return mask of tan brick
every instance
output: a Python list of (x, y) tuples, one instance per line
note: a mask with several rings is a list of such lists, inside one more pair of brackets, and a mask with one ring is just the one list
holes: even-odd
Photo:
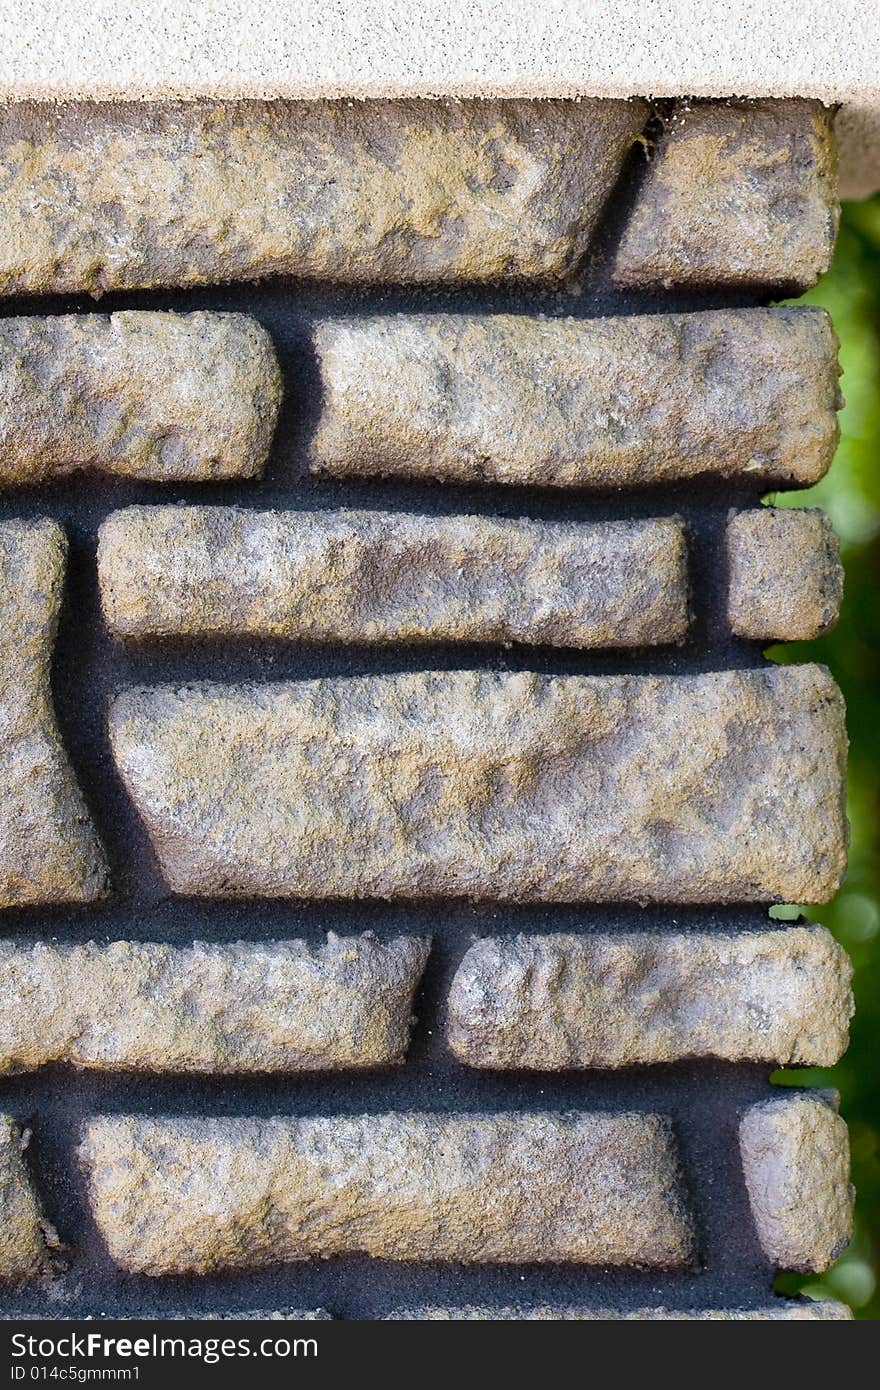
[(794, 927), (753, 933), (613, 933), (486, 938), (469, 948), (456, 974), (449, 994), (447, 1038), (457, 1060), (474, 1067), (556, 1069), (620, 1067), (702, 1057), (824, 1066), (834, 1065), (846, 1050), (852, 1007), (851, 968), (846, 954), (823, 927)]
[(676, 1152), (668, 1121), (651, 1114), (564, 1114), (427, 1115), (398, 1113), (387, 1115), (257, 1119), (100, 1117), (90, 1121), (79, 1153), (86, 1170), (91, 1209), (113, 1261), (127, 1271), (153, 1276), (208, 1272), (355, 1253), (403, 1261), (510, 1262), (584, 1262), (617, 1265), (682, 1266), (692, 1259), (692, 1227), (684, 1206)]
[(0, 944), (0, 1073), (17, 1072), (57, 1063), (95, 1069), (223, 1073), (278, 1072), (386, 1065), (402, 1061), (408, 1046), (413, 998), (428, 956), (429, 941), (406, 937), (383, 943), (369, 935), (341, 938), (332, 933), (320, 947), (297, 941), (181, 946), (120, 941), (108, 945)]
[(709, 474), (783, 486), (814, 484), (829, 467), (837, 440), (838, 376), (835, 338), (825, 311), (808, 306), (582, 320), (515, 315), (398, 315), (319, 321), (315, 333), (323, 406), (310, 454), (314, 471), (340, 476), (391, 476), (563, 487), (640, 486)]
[(99, 314), (0, 319), (0, 486), (41, 483), (82, 470), (162, 482), (190, 482), (253, 477), (262, 471), (272, 440), (281, 397), (281, 377), (270, 338), (257, 322), (241, 314), (123, 311), (107, 316)]
[(345, 281), (490, 281), (511, 278), (559, 279), (579, 263), (624, 158), (647, 118), (643, 101), (471, 101), (168, 102), (160, 105), (13, 103), (0, 110), (0, 165), (4, 194), (0, 210), (0, 293), (58, 293), (251, 280), (281, 274)]
[(162, 687), (126, 690), (111, 705), (110, 730), (116, 764), (150, 835), (168, 883), (179, 893), (214, 896), (435, 898), (443, 895), (517, 901), (824, 901), (834, 893), (844, 872), (846, 832), (843, 804), (844, 729), (841, 696), (824, 667), (790, 666), (686, 676), (547, 676), (464, 671), (361, 677), (251, 686)]
[(754, 1309), (735, 1309), (683, 1310), (663, 1308), (616, 1309), (610, 1308), (597, 1309), (545, 1306), (529, 1308), (505, 1307), (498, 1308), (480, 1307), (407, 1309), (391, 1313), (386, 1320), (672, 1320), (852, 1320), (852, 1312), (846, 1305), (832, 1301), (784, 1301), (780, 1299), (778, 1303)]
[(102, 605), (110, 630), (126, 639), (165, 636), (252, 636), (318, 642), (525, 642), (586, 647), (645, 645), (684, 640), (689, 622), (684, 533), (677, 518), (587, 525), (471, 516), (436, 517), (365, 511), (261, 512), (225, 507), (132, 507), (111, 515), (101, 528), (98, 551)]
[(614, 260), (614, 279), (626, 285), (656, 284), (671, 285), (770, 284), (805, 290), (829, 268), (838, 223), (837, 164), (832, 112), (816, 100), (677, 102), (653, 153)]
[(60, 527), (52, 521), (0, 522), (0, 754), (4, 771), (0, 788), (0, 908), (29, 904), (95, 901), (107, 892), (107, 863), (65, 752), (58, 731), (50, 687), (51, 660), (61, 603), (66, 561), (66, 540)]
[(744, 1114), (740, 1128), (740, 1146), (745, 1179), (759, 1240), (767, 1257), (781, 1269), (818, 1273), (830, 1267), (852, 1235), (853, 1191), (849, 1181), (849, 1144), (846, 1124), (836, 1112), (836, 1097), (821, 1093), (790, 1094), (752, 1107)]
[(44, 1218), (23, 1159), (23, 1152), (30, 1138), (9, 1115), (0, 1115), (0, 1208), (4, 1217), (0, 1226), (0, 1280), (9, 1284), (19, 1284), (51, 1276), (61, 1268), (56, 1254), (61, 1246), (54, 1229)]
[(793, 509), (764, 507), (741, 512), (731, 517), (727, 530), (728, 592), (728, 618), (732, 632), (741, 637), (765, 641), (810, 640), (827, 633), (838, 621), (843, 592), (844, 573), (839, 556), (839, 541), (827, 516), (820, 509)]

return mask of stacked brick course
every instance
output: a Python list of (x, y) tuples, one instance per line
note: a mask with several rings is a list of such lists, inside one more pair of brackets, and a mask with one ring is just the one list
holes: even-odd
[[(841, 695), (823, 667), (769, 665), (760, 644), (816, 636), (836, 621), (842, 582), (833, 534), (819, 514), (762, 507), (767, 489), (810, 485), (831, 465), (840, 401), (834, 332), (823, 312), (768, 302), (813, 282), (830, 261), (836, 218), (831, 118), (816, 102), (515, 102), (8, 107), (0, 114), (0, 507), (0, 737), (4, 758), (0, 805), (0, 1041), (4, 1315), (298, 1316), (549, 1319), (839, 1319), (846, 1309), (773, 1299), (773, 1270), (824, 1270), (847, 1241), (851, 1218), (846, 1129), (829, 1095), (770, 1088), (773, 1065), (832, 1065), (845, 1050), (851, 1007), (849, 962), (824, 929), (767, 921), (767, 903), (828, 901), (845, 872), (844, 723)], [(109, 315), (77, 297), (109, 293)]]

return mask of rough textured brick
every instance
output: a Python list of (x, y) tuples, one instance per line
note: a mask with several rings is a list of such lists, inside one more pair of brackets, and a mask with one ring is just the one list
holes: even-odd
[(580, 261), (623, 160), (647, 118), (646, 102), (554, 101), (280, 102), (46, 105), (16, 102), (0, 111), (0, 166), (4, 191), (0, 214), (0, 293), (52, 293), (251, 280), (277, 273), (345, 281), (396, 282), (522, 278), (559, 279)]
[(732, 631), (741, 637), (767, 641), (810, 640), (827, 633), (838, 621), (843, 592), (844, 575), (839, 556), (839, 541), (828, 517), (819, 509), (761, 508), (741, 512), (731, 518), (727, 530), (728, 588), (728, 617)]
[(781, 1097), (749, 1108), (740, 1124), (740, 1145), (744, 1175), (759, 1240), (767, 1257), (781, 1269), (809, 1272), (826, 1270), (845, 1247), (852, 1233), (853, 1190), (849, 1181), (849, 1147), (847, 1125), (836, 1112), (836, 1097), (827, 1093), (803, 1093)]
[(426, 1115), (398, 1113), (389, 1115), (259, 1119), (100, 1117), (89, 1123), (79, 1154), (86, 1169), (92, 1212), (113, 1260), (125, 1270), (150, 1275), (201, 1273), (352, 1253), (409, 1261), (504, 1262), (584, 1262), (619, 1265), (680, 1266), (692, 1260), (692, 1231), (683, 1203), (676, 1153), (668, 1121), (651, 1114)]
[(18, 1072), (56, 1062), (89, 1068), (190, 1072), (268, 1072), (385, 1065), (403, 1060), (409, 1040), (413, 996), (428, 956), (429, 941), (404, 937), (383, 943), (368, 935), (343, 938), (332, 935), (317, 948), (303, 941), (178, 946), (120, 941), (108, 945), (0, 944), (0, 993), (5, 1003), (0, 1019), (0, 1072)]
[(110, 630), (122, 637), (246, 635), (317, 642), (450, 641), (528, 642), (583, 647), (646, 645), (684, 640), (688, 624), (685, 539), (676, 518), (591, 525), (471, 516), (436, 517), (364, 511), (262, 513), (225, 507), (132, 507), (112, 515), (101, 528), (98, 551), (102, 605)]
[(183, 894), (312, 897), (470, 897), (508, 900), (824, 901), (834, 893), (844, 872), (846, 831), (842, 800), (845, 740), (841, 695), (824, 667), (792, 666), (688, 676), (553, 677), (468, 671), (334, 679), (254, 686), (159, 687), (124, 691), (111, 705), (110, 734), (117, 767), (146, 825), (169, 885)]
[(22, 1156), (29, 1138), (9, 1115), (0, 1115), (0, 1208), (4, 1217), (0, 1226), (0, 1280), (6, 1283), (19, 1284), (49, 1276), (58, 1271), (58, 1262), (52, 1253), (61, 1247), (56, 1232), (43, 1217)]
[(122, 311), (107, 316), (99, 314), (0, 319), (0, 485), (41, 483), (82, 469), (161, 482), (253, 477), (261, 472), (270, 447), (281, 397), (281, 377), (270, 338), (257, 322), (237, 313)]
[(452, 481), (579, 487), (640, 486), (706, 474), (789, 486), (816, 482), (830, 465), (837, 439), (838, 378), (836, 340), (825, 312), (809, 306), (583, 320), (532, 316), (420, 314), (329, 320), (317, 324), (316, 341), (323, 405), (312, 447), (312, 468), (335, 475), (423, 477)]
[(834, 1065), (846, 1049), (852, 1008), (851, 967), (845, 952), (823, 927), (794, 928), (730, 935), (713, 932), (678, 934), (634, 933), (500, 937), (480, 940), (468, 950), (453, 981), (448, 1002), (447, 1037), (458, 1060), (475, 1067), (553, 1069), (632, 1066), (703, 1057), (824, 1066)]
[(107, 886), (107, 864), (58, 734), (50, 687), (50, 667), (64, 583), (66, 544), (61, 527), (50, 521), (0, 523), (0, 754), (4, 771), (0, 788), (0, 907), (59, 902), (91, 902), (105, 894)]
[(838, 222), (837, 163), (832, 112), (816, 101), (793, 100), (677, 102), (652, 155), (614, 261), (614, 278), (625, 285), (659, 284), (667, 285), (770, 284), (802, 289), (814, 284), (830, 263)]
[(387, 1320), (676, 1320), (852, 1320), (852, 1312), (846, 1305), (831, 1301), (784, 1301), (780, 1299), (778, 1303), (754, 1309), (735, 1309), (683, 1310), (663, 1308), (643, 1308), (628, 1310), (607, 1308), (597, 1309), (544, 1306), (529, 1308), (503, 1307), (499, 1308), (481, 1307), (407, 1309), (391, 1313)]

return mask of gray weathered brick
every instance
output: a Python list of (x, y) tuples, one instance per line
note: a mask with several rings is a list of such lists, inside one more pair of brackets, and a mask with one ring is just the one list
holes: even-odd
[(0, 751), (3, 773), (0, 789), (0, 908), (29, 904), (94, 901), (107, 891), (107, 863), (72, 771), (57, 728), (50, 686), (51, 661), (62, 597), (67, 546), (60, 526), (47, 521), (10, 521), (0, 524)]
[(0, 1198), (3, 1218), (0, 1224), (0, 1281), (10, 1284), (19, 1284), (50, 1276), (58, 1271), (60, 1243), (54, 1229), (44, 1218), (23, 1159), (29, 1137), (9, 1115), (0, 1115)]
[(807, 306), (581, 320), (532, 316), (420, 314), (319, 321), (315, 338), (324, 404), (312, 445), (312, 469), (335, 475), (425, 477), (464, 483), (491, 482), (562, 487), (640, 486), (706, 474), (785, 486), (814, 484), (829, 467), (837, 440), (838, 374), (835, 338), (825, 311)]
[(843, 794), (844, 736), (842, 698), (824, 667), (790, 666), (686, 676), (547, 677), (529, 673), (434, 672), (249, 686), (159, 687), (124, 691), (111, 705), (110, 734), (117, 767), (143, 819), (171, 888), (186, 894), (312, 897), (433, 897), (444, 895), (519, 901), (655, 900), (665, 901), (827, 901), (844, 872), (846, 840)]
[(668, 1267), (689, 1264), (693, 1251), (691, 1220), (685, 1209), (675, 1144), (667, 1120), (651, 1114), (555, 1114), (434, 1115), (399, 1113), (384, 1115), (260, 1119), (116, 1116), (91, 1119), (80, 1148), (93, 1215), (114, 1262), (130, 1272), (154, 1276), (217, 1271), (353, 1253), (406, 1261), (509, 1262), (577, 1262)]
[(112, 514), (101, 528), (98, 551), (102, 605), (110, 630), (122, 637), (245, 635), (316, 642), (456, 641), (525, 642), (588, 647), (643, 645), (683, 641), (689, 623), (685, 541), (681, 524), (676, 518), (586, 525), (472, 516), (437, 517), (366, 511), (269, 512), (199, 507), (134, 507)]
[(297, 941), (179, 946), (123, 941), (77, 945), (0, 943), (0, 1073), (17, 1072), (55, 1063), (98, 1069), (197, 1072), (276, 1072), (387, 1065), (403, 1060), (409, 1041), (413, 997), (427, 959), (429, 941), (404, 937), (384, 943), (369, 935), (340, 938), (332, 933), (320, 947)]
[(614, 260), (614, 279), (627, 285), (658, 284), (669, 285), (768, 284), (804, 289), (815, 283), (830, 265), (838, 219), (837, 164), (832, 112), (815, 100), (677, 102), (651, 157)]
[(663, 1320), (851, 1320), (853, 1315), (846, 1305), (829, 1300), (817, 1301), (786, 1301), (779, 1299), (776, 1303), (752, 1309), (733, 1308), (729, 1309), (685, 1310), (652, 1307), (633, 1309), (566, 1307), (559, 1306), (517, 1307), (474, 1307), (448, 1308), (432, 1307), (394, 1311), (386, 1320)]
[(485, 938), (469, 948), (457, 972), (449, 994), (447, 1037), (457, 1059), (474, 1067), (554, 1069), (629, 1066), (704, 1057), (824, 1066), (834, 1065), (846, 1049), (852, 1008), (851, 967), (845, 952), (823, 927), (796, 927), (752, 933), (613, 933)]
[(239, 313), (123, 311), (109, 314), (0, 319), (0, 485), (41, 483), (81, 470), (162, 482), (249, 478), (261, 473), (272, 441), (281, 395), (281, 377), (270, 338), (257, 322)]
[(843, 592), (844, 575), (839, 556), (839, 542), (829, 519), (820, 509), (795, 509), (763, 507), (740, 512), (730, 518), (727, 530), (728, 590), (728, 617), (732, 631), (740, 637), (765, 641), (811, 640), (829, 631), (838, 620)]
[(849, 1181), (849, 1144), (846, 1124), (836, 1112), (836, 1097), (822, 1092), (791, 1094), (749, 1108), (740, 1124), (740, 1145), (744, 1175), (759, 1239), (766, 1256), (781, 1269), (808, 1272), (824, 1271), (833, 1263), (852, 1235), (853, 1191)]
[(511, 278), (558, 279), (575, 266), (589, 245), (593, 227), (648, 110), (643, 101), (460, 101), (167, 102), (160, 105), (13, 103), (0, 110), (0, 157), (4, 194), (0, 210), (0, 293), (58, 293), (253, 280), (277, 273), (344, 281), (481, 281)]

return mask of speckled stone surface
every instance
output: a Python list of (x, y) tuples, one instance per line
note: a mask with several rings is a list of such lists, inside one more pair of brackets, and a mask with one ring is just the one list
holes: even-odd
[(770, 285), (802, 290), (812, 285), (829, 267), (838, 223), (837, 160), (832, 113), (815, 101), (678, 102), (675, 106), (651, 155), (635, 204), (614, 257), (614, 279), (626, 285)]
[(727, 530), (728, 597), (727, 610), (731, 630), (740, 637), (764, 641), (813, 640), (832, 629), (839, 618), (844, 582), (838, 538), (828, 517), (821, 510), (762, 507), (732, 515)]
[(49, 1278), (60, 1269), (60, 1243), (54, 1229), (43, 1216), (22, 1155), (29, 1141), (29, 1132), (23, 1132), (19, 1124), (8, 1115), (0, 1115), (0, 1207), (4, 1216), (0, 1228), (0, 1283), (15, 1285)]
[(564, 934), (485, 938), (470, 946), (453, 980), (448, 1001), (447, 1035), (453, 1054), (466, 1065), (488, 1068), (602, 1068), (671, 1062), (695, 1056), (821, 1066), (833, 1066), (846, 1049), (852, 1012), (851, 967), (846, 953), (823, 927), (793, 927), (761, 932)]
[(476, 1320), (480, 1321), (509, 1320), (538, 1321), (573, 1320), (783, 1320), (852, 1320), (852, 1312), (846, 1305), (832, 1301), (784, 1301), (780, 1299), (777, 1304), (753, 1309), (729, 1309), (685, 1310), (647, 1307), (632, 1310), (542, 1306), (529, 1308), (497, 1307), (424, 1308), (397, 1311), (388, 1315), (388, 1320)]
[(36, 904), (97, 901), (108, 892), (108, 866), (58, 732), (50, 685), (51, 662), (62, 598), (66, 561), (66, 540), (60, 525), (48, 520), (0, 522), (0, 753), (3, 774), (0, 786), (0, 908)]
[(256, 685), (135, 688), (121, 693), (110, 706), (110, 737), (119, 773), (150, 836), (168, 884), (179, 894), (216, 896), (427, 898), (445, 896), (520, 901), (826, 901), (842, 880), (847, 846), (842, 794), (845, 739), (841, 696), (825, 668), (807, 665), (689, 676), (547, 677), (529, 673), (436, 672)]
[(314, 330), (323, 405), (310, 451), (314, 471), (335, 476), (432, 478), (450, 482), (524, 484), (552, 487), (608, 487), (641, 486), (706, 475), (791, 486), (815, 483), (829, 467), (838, 436), (835, 412), (839, 406), (837, 342), (825, 311), (810, 306), (577, 319), (532, 316), (420, 314), (325, 320)]
[(182, 103), (153, 108), (146, 122), (140, 105), (10, 105), (0, 108), (0, 165), (5, 193), (0, 208), (0, 293), (59, 293), (246, 280), (281, 274), (340, 281), (397, 283), (561, 278), (580, 261), (627, 152), (648, 118), (645, 101), (624, 102), (448, 102)]
[(782, 1270), (821, 1272), (831, 1266), (852, 1235), (854, 1191), (850, 1184), (850, 1158), (847, 1126), (836, 1110), (836, 1097), (833, 1093), (791, 1094), (751, 1107), (743, 1117), (740, 1128), (740, 1147), (745, 1180), (760, 1244), (768, 1258)]
[(409, 936), (382, 943), (369, 935), (342, 937), (332, 934), (316, 947), (303, 941), (206, 943), (183, 946), (125, 941), (73, 945), (0, 943), (0, 1073), (15, 1073), (55, 1063), (102, 1070), (216, 1073), (286, 1072), (381, 1066), (402, 1062), (409, 1042), (413, 997), (428, 955), (429, 941)]
[(73, 472), (89, 471), (158, 482), (190, 482), (253, 477), (261, 472), (271, 444), (281, 397), (280, 374), (270, 337), (256, 321), (241, 314), (124, 311), (113, 313), (0, 319), (0, 486), (44, 483)]
[(244, 1268), (358, 1252), (385, 1259), (482, 1263), (583, 1261), (610, 1265), (681, 1266), (692, 1262), (693, 1242), (670, 1124), (651, 1114), (551, 1114), (433, 1115), (397, 1113), (384, 1115), (260, 1119), (116, 1116), (90, 1120), (79, 1153), (86, 1175), (92, 1213), (113, 1260), (127, 1271), (154, 1276)]
[(635, 646), (682, 642), (689, 624), (685, 536), (677, 518), (589, 525), (473, 516), (438, 517), (369, 511), (268, 512), (222, 507), (137, 507), (112, 514), (100, 529), (98, 562), (103, 612), (113, 634), (130, 639), (164, 636), (249, 636), (315, 642), (517, 642), (580, 647)]

